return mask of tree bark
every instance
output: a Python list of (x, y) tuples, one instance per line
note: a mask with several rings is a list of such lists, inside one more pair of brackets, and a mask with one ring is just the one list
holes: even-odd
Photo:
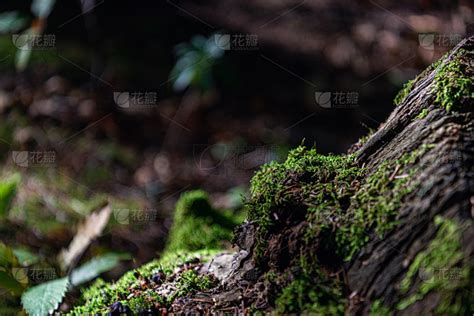
[[(401, 287), (417, 257), (431, 249), (433, 240), (444, 236), (435, 218), (440, 217), (459, 224), (461, 260), (456, 264), (467, 270), (469, 283), (458, 291), (468, 291), (455, 294), (465, 296), (473, 298), (474, 244), (474, 133), (473, 92), (472, 81), (467, 93), (456, 100), (457, 111), (448, 111), (436, 101), (438, 75), (443, 76), (442, 69), (460, 55), (466, 63), (465, 76), (472, 79), (473, 73), (474, 36), (463, 41), (440, 61), (438, 65), (429, 69), (417, 79), (401, 104), (397, 106), (387, 120), (356, 153), (358, 165), (369, 170), (368, 176), (385, 162), (396, 161), (405, 155), (424, 148), (431, 149), (421, 152), (411, 170), (396, 170), (395, 174), (412, 177), (411, 181), (419, 184), (416, 189), (404, 197), (397, 211), (397, 226), (381, 238), (372, 234), (369, 241), (350, 262), (345, 263), (326, 261), (326, 270), (333, 271), (330, 275), (342, 275), (347, 303), (344, 308), (347, 315), (364, 315), (381, 313), (374, 310), (374, 303), (379, 302), (390, 314), (411, 315), (416, 314), (429, 315), (439, 313), (444, 288), (433, 288), (404, 308), (399, 308), (400, 302), (418, 292), (427, 278), (418, 271), (407, 291), (402, 292)], [(257, 309), (272, 310), (278, 293), (272, 293), (262, 276), (267, 272), (255, 264), (255, 251), (256, 227), (254, 223), (245, 223), (236, 232), (236, 242), (240, 251), (234, 256), (227, 256), (227, 260), (218, 260), (227, 272), (221, 286), (210, 291), (176, 301), (172, 308), (174, 312), (195, 311), (204, 308), (216, 312), (247, 313), (250, 305)], [(268, 269), (282, 264), (282, 257), (291, 257), (303, 251), (313, 251), (300, 243), (306, 223), (293, 219), (279, 224), (278, 233), (270, 234), (264, 267)], [(472, 312), (473, 305), (462, 310)], [(451, 304), (460, 303), (452, 298)], [(288, 249), (280, 249), (284, 243)], [(419, 116), (424, 111), (425, 115)]]

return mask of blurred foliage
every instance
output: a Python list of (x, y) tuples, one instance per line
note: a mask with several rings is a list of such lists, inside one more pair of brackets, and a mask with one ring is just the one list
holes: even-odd
[(182, 91), (189, 87), (196, 88), (204, 91), (208, 90), (214, 85), (213, 70), (217, 62), (224, 55), (224, 50), (218, 46), (215, 40), (215, 34), (207, 38), (200, 35), (195, 35), (189, 43), (182, 43), (176, 46), (176, 54), (178, 59), (170, 74), (170, 78), (173, 83), (173, 88), (177, 91)]
[[(33, 16), (33, 20), (31, 20), (17, 11), (13, 11), (5, 12), (0, 15), (0, 33), (13, 33), (25, 29), (20, 33), (12, 34), (10, 39), (12, 43), (16, 48), (15, 63), (17, 70), (21, 71), (25, 69), (31, 57), (35, 42), (42, 34), (45, 28), (47, 18), (50, 14), (56, 1), (54, 0), (33, 0), (31, 7), (31, 12)], [(30, 27), (24, 28), (30, 23)]]

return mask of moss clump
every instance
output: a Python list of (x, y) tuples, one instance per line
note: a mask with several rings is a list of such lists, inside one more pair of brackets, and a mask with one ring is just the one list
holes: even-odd
[[(471, 263), (465, 261), (464, 255), (461, 248), (461, 240), (463, 229), (454, 221), (438, 216), (434, 219), (438, 229), (435, 238), (431, 241), (426, 250), (420, 253), (416, 256), (400, 286), (400, 291), (403, 293), (411, 292), (412, 294), (399, 302), (397, 306), (398, 310), (404, 310), (415, 302), (423, 299), (428, 293), (435, 292), (439, 294), (439, 300), (435, 313), (451, 315), (469, 315), (474, 309), (474, 298), (472, 294), (474, 290), (474, 270)], [(422, 280), (421, 284), (416, 285), (415, 280), (415, 276), (419, 276)]]
[[(107, 314), (110, 310), (113, 303), (119, 303), (127, 308), (133, 315), (151, 309), (156, 311), (163, 307), (168, 307), (177, 297), (181, 297), (193, 292), (208, 289), (215, 283), (210, 276), (196, 274), (198, 273), (185, 265), (187, 264), (207, 261), (219, 251), (213, 250), (205, 250), (200, 252), (178, 253), (167, 255), (160, 259), (151, 262), (137, 269), (127, 272), (116, 283), (107, 283), (100, 279), (96, 280), (94, 284), (84, 291), (82, 295), (83, 304), (72, 309), (68, 315), (82, 315)], [(166, 281), (166, 286), (160, 286)]]
[(258, 227), (258, 235), (256, 251), (262, 250), (267, 234), (277, 222), (274, 212), (280, 210), (289, 211), (292, 207), (296, 208), (293, 212), (297, 212), (298, 205), (294, 205), (296, 201), (299, 206), (303, 205), (308, 212), (315, 214), (324, 209), (328, 220), (332, 215), (336, 216), (344, 207), (344, 199), (348, 199), (352, 192), (351, 183), (363, 174), (362, 169), (354, 164), (355, 156), (351, 155), (346, 156), (324, 155), (317, 154), (316, 149), (307, 149), (303, 145), (289, 152), (287, 160), (283, 163), (273, 162), (263, 166), (256, 174), (251, 181), (251, 198), (247, 205), (249, 212), (248, 219), (256, 223)]
[(213, 209), (210, 204), (208, 196), (205, 192), (197, 190), (184, 193), (177, 203), (174, 218), (174, 222), (171, 229), (167, 246), (165, 251), (170, 253), (181, 250), (193, 251), (203, 249), (219, 249), (224, 247), (226, 242), (231, 241), (233, 229), (238, 223), (235, 217), (229, 212), (223, 212)]
[(436, 74), (434, 80), (435, 83), (434, 88), (436, 95), (435, 103), (439, 104), (445, 108), (448, 112), (453, 110), (457, 111), (462, 109), (463, 99), (466, 98), (474, 98), (474, 72), (470, 63), (466, 55), (471, 54), (461, 48), (456, 55), (454, 55), (452, 60), (441, 65)]
[(413, 80), (408, 81), (395, 97), (394, 102), (398, 107), (421, 79), (425, 77), (427, 73), (436, 69), (436, 73), (434, 79), (433, 92), (436, 97), (434, 102), (445, 108), (448, 112), (453, 111), (458, 111), (462, 109), (463, 99), (474, 97), (474, 72), (469, 60), (472, 53), (460, 48), (459, 51), (453, 56), (451, 60), (447, 61), (447, 57), (449, 53), (444, 56), (427, 68)]
[[(281, 291), (275, 302), (277, 314), (301, 313), (315, 315), (340, 315), (344, 314), (344, 307), (346, 302), (342, 285), (336, 278), (330, 278), (315, 265), (308, 265), (308, 261), (299, 263), (302, 273), (285, 287)], [(307, 259), (301, 258), (302, 262)]]
[(271, 163), (264, 166), (254, 177), (251, 182), (251, 198), (247, 205), (249, 209), (249, 220), (256, 223), (258, 236), (256, 248), (257, 256), (262, 255), (267, 236), (278, 222), (277, 218), (292, 216), (285, 212), (300, 213), (309, 224), (305, 235), (308, 242), (313, 238), (319, 238), (328, 249), (334, 249), (341, 258), (348, 260), (368, 241), (372, 231), (380, 235), (395, 226), (394, 218), (402, 198), (413, 189), (407, 185), (409, 177), (396, 178), (394, 172), (396, 168), (401, 171), (405, 165), (412, 163), (419, 152), (404, 156), (397, 161), (383, 163), (373, 174), (367, 175), (367, 170), (356, 165), (354, 155), (328, 156), (317, 154), (316, 149), (309, 149), (301, 146), (289, 153), (287, 160), (283, 163)]
[(210, 206), (208, 195), (202, 191), (191, 191), (183, 194), (176, 205), (173, 225), (171, 229), (168, 243), (162, 258), (151, 262), (137, 269), (127, 272), (117, 282), (108, 284), (99, 279), (82, 294), (83, 305), (75, 307), (70, 313), (71, 315), (102, 314), (110, 312), (112, 304), (118, 303), (133, 314), (149, 310), (157, 311), (161, 308), (168, 308), (176, 298), (185, 296), (190, 293), (211, 288), (215, 282), (214, 278), (208, 275), (199, 275), (192, 267), (208, 260), (219, 252), (232, 237), (232, 231), (237, 223), (238, 217), (228, 212), (222, 212), (214, 209)]
[(282, 313), (302, 312), (320, 314), (342, 314), (344, 310), (345, 298), (343, 283), (328, 272), (328, 268), (335, 269), (350, 259), (372, 238), (382, 235), (397, 225), (396, 215), (403, 199), (417, 184), (409, 182), (415, 170), (410, 167), (427, 148), (422, 148), (393, 161), (382, 163), (372, 172), (356, 165), (355, 155), (319, 155), (314, 148), (310, 149), (300, 146), (290, 152), (286, 161), (282, 163), (273, 162), (264, 166), (254, 177), (251, 182), (251, 195), (247, 205), (249, 213), (248, 219), (257, 225), (254, 253), (258, 264), (266, 264), (265, 256), (270, 256), (266, 241), (279, 234), (283, 234), (292, 224), (305, 223), (299, 253), (291, 253), (287, 279), (267, 280), (279, 288), (276, 302), (277, 310)]

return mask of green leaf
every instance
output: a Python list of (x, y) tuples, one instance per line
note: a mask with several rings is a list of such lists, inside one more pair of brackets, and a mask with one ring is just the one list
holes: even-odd
[(18, 259), (19, 263), (23, 266), (28, 266), (36, 263), (39, 261), (39, 257), (31, 252), (25, 248), (16, 248), (12, 250), (14, 254)]
[(5, 217), (7, 214), (10, 205), (12, 200), (16, 193), (16, 189), (18, 184), (20, 180), (20, 175), (18, 174), (14, 174), (14, 175), (0, 183), (0, 219)]
[(55, 2), (55, 0), (34, 0), (31, 7), (31, 11), (32, 11), (34, 15), (40, 18), (45, 18), (49, 16), (54, 6)]
[(68, 289), (69, 285), (69, 281), (67, 277), (53, 280), (30, 288), (23, 294), (21, 300), (22, 304), (28, 315), (41, 316), (45, 316), (53, 312), (57, 309)]
[(14, 295), (17, 296), (21, 295), (24, 289), (20, 282), (17, 280), (11, 275), (5, 271), (0, 271), (0, 287), (5, 289), (9, 291)]
[(27, 20), (28, 19), (23, 16), (17, 11), (8, 11), (10, 12), (5, 12), (0, 14), (0, 33), (8, 33), (13, 32), (25, 27), (27, 24)]
[(0, 267), (9, 268), (18, 264), (16, 256), (13, 253), (12, 249), (4, 244), (5, 243), (0, 242)]
[(112, 269), (121, 261), (119, 260), (129, 259), (129, 256), (124, 254), (116, 254), (110, 253), (92, 259), (79, 267), (72, 271), (71, 276), (71, 285), (76, 286), (89, 281), (97, 277), (102, 273)]

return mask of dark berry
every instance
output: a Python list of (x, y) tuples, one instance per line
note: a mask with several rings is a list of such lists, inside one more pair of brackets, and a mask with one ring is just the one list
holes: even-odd
[(110, 307), (110, 313), (108, 313), (108, 315), (113, 316), (119, 316), (122, 311), (123, 307), (121, 303), (119, 302), (114, 302)]
[(164, 273), (160, 271), (160, 272), (157, 273), (152, 276), (152, 281), (157, 284), (161, 284), (162, 283), (165, 281), (166, 277)]

